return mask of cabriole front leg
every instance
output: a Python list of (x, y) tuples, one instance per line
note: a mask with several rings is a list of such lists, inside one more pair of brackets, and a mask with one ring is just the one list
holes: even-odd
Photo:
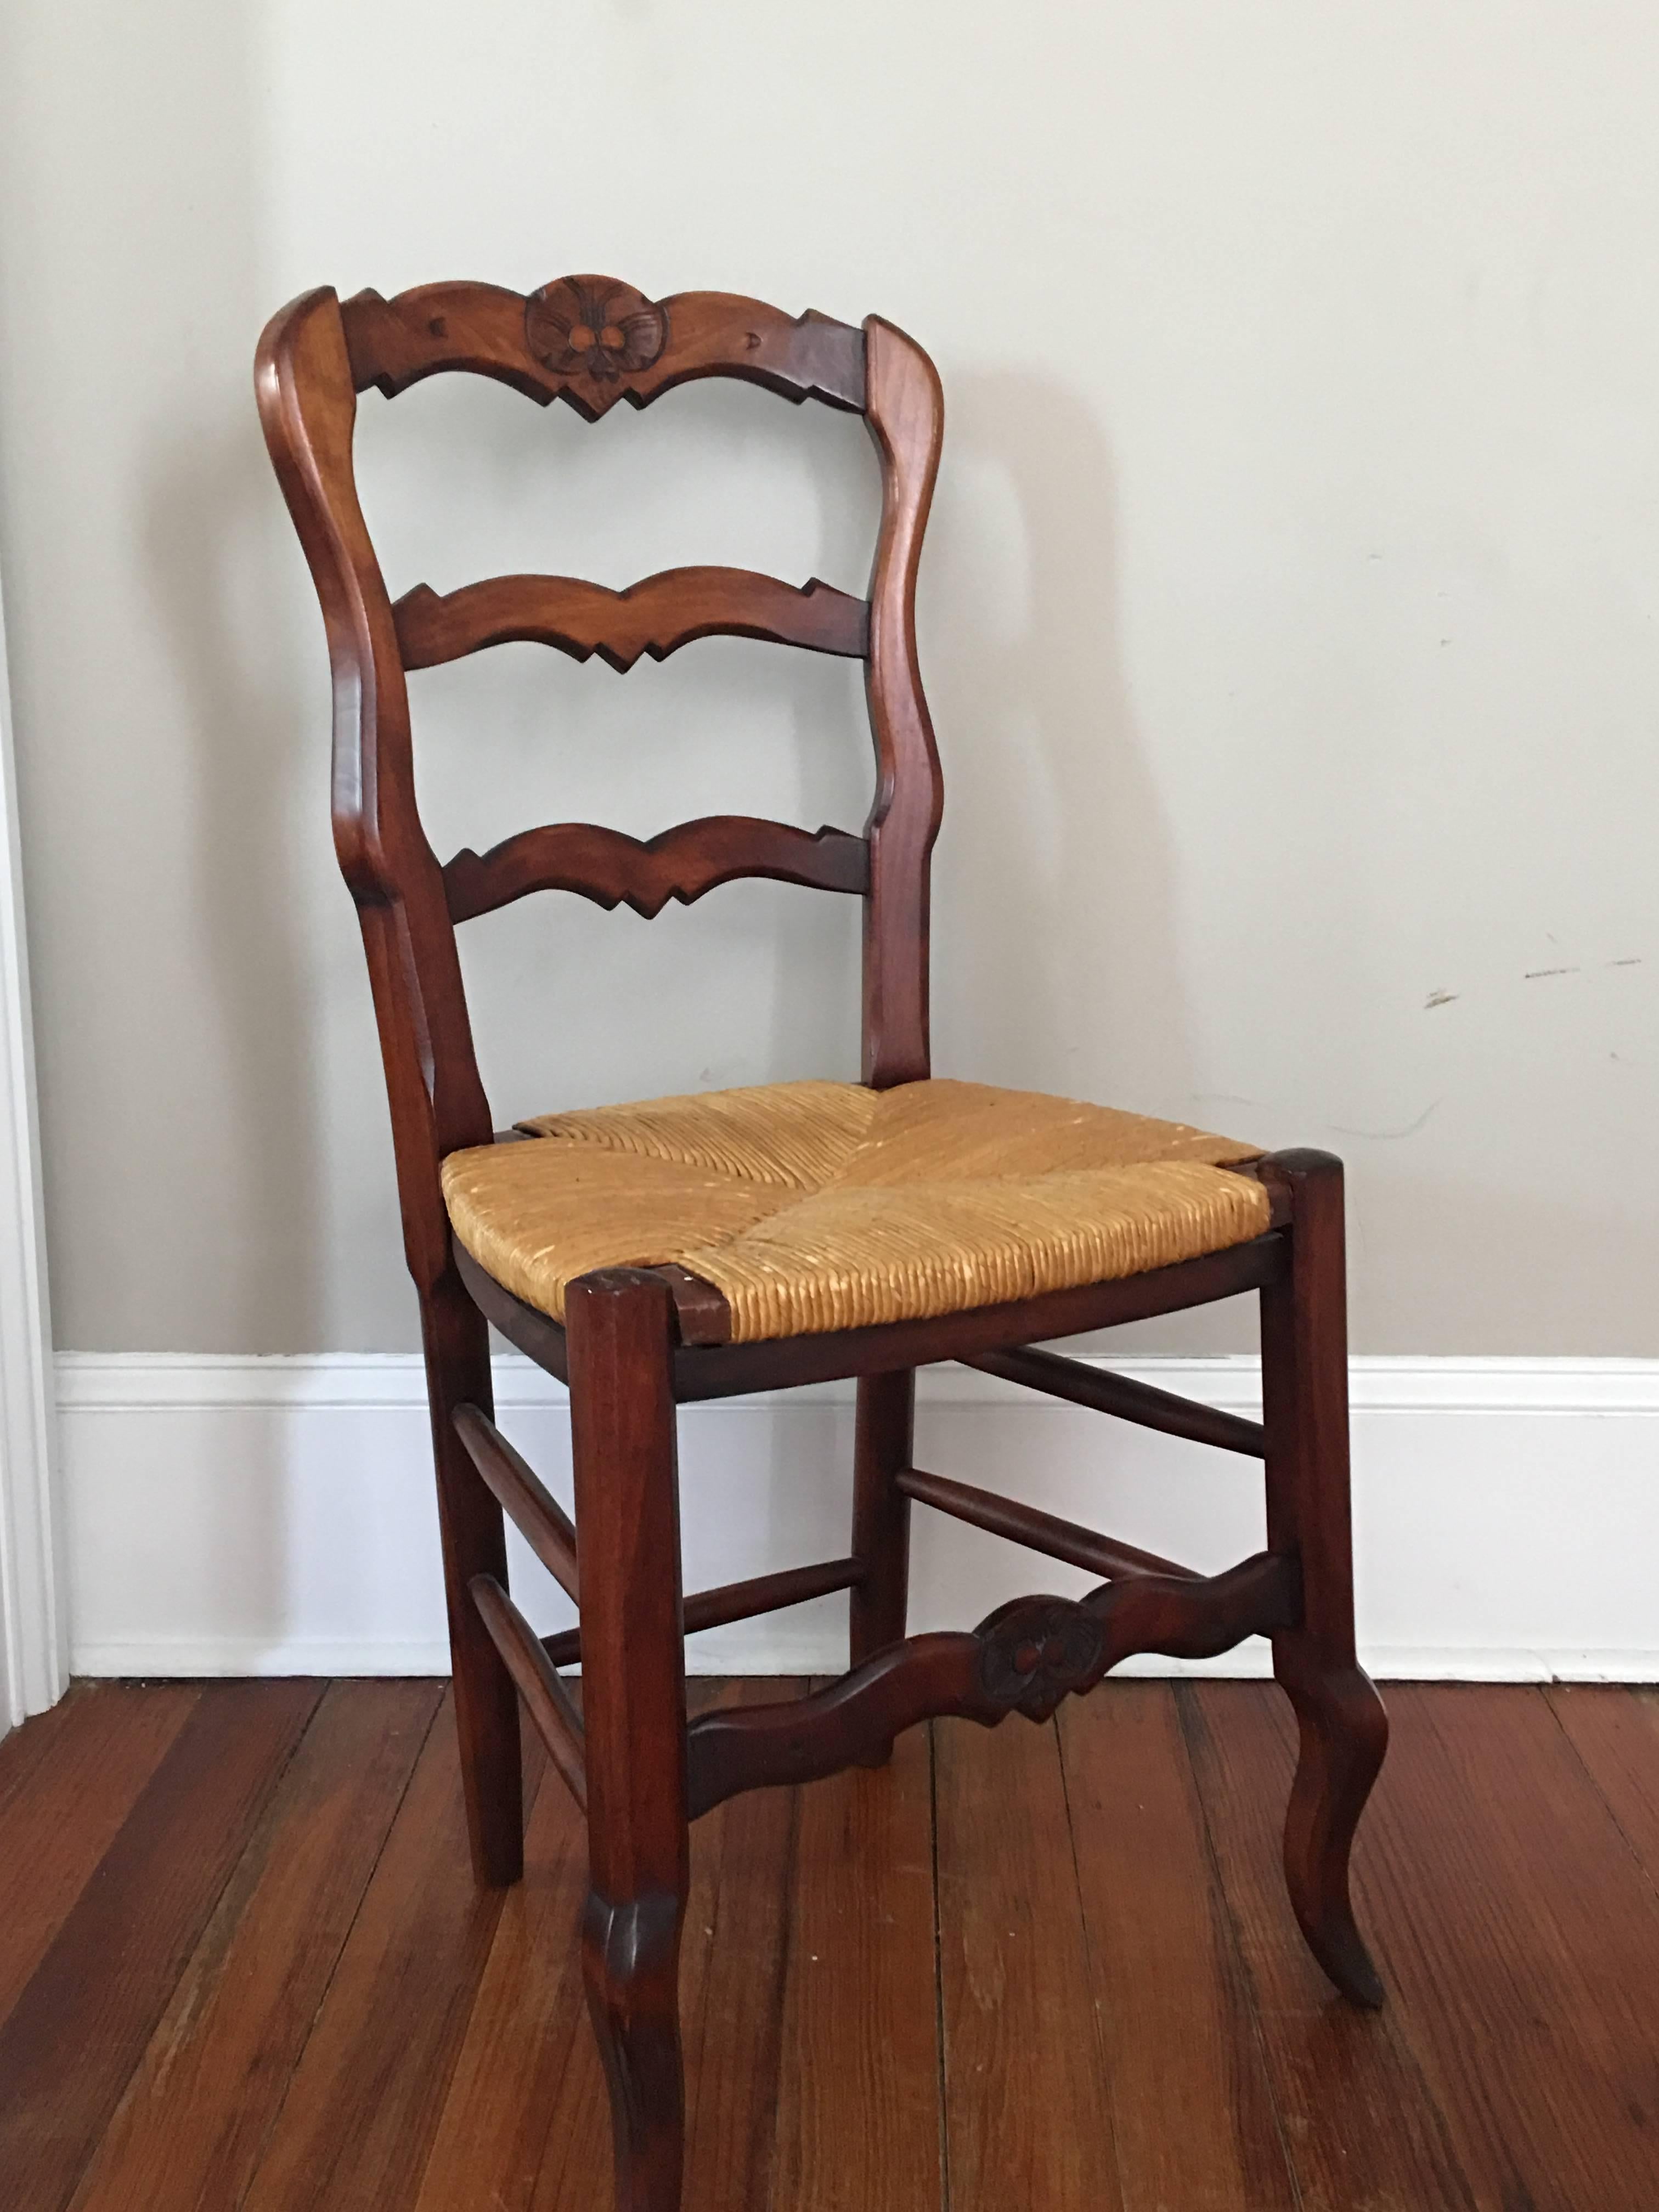
[(566, 1304), (580, 1601), (591, 1890), (583, 1923), (584, 1977), (612, 2104), (618, 2212), (678, 2212), (683, 2163), (684, 2098), (678, 2003), (678, 1954), (689, 1869), (684, 1636), (674, 1408), (671, 1390), (672, 1301), (662, 1279), (638, 1270), (598, 1271), (571, 1285)]
[(1352, 1583), (1342, 1167), (1323, 1152), (1293, 1151), (1272, 1157), (1259, 1173), (1286, 1192), (1291, 1203), (1288, 1274), (1261, 1292), (1268, 1539), (1271, 1550), (1298, 1559), (1302, 1584), (1302, 1625), (1273, 1638), (1274, 1672), (1296, 1711), (1301, 1743), (1285, 1836), (1285, 1864), (1292, 1906), (1311, 1951), (1335, 1986), (1355, 2003), (1374, 2008), (1383, 2002), (1383, 1988), (1353, 1917), (1348, 1866), (1354, 1832), (1387, 1749), (1388, 1719), (1378, 1693), (1356, 1659)]

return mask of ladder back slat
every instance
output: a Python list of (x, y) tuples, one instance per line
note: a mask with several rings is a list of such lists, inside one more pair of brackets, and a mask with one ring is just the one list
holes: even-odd
[(868, 853), (863, 838), (827, 825), (816, 832), (754, 817), (715, 816), (679, 824), (646, 842), (596, 823), (558, 823), (520, 832), (481, 855), (468, 848), (457, 854), (442, 870), (451, 918), (457, 922), (489, 912), (538, 890), (574, 891), (608, 908), (624, 902), (645, 919), (653, 918), (672, 897), (687, 905), (721, 884), (743, 877), (758, 877), (861, 896), (868, 884)]
[(868, 647), (869, 611), (866, 602), (814, 578), (799, 588), (756, 571), (698, 565), (659, 572), (620, 592), (578, 578), (525, 574), (493, 577), (441, 595), (421, 583), (394, 603), (393, 613), (404, 665), (411, 670), (444, 664), (501, 642), (528, 641), (552, 646), (581, 662), (596, 654), (618, 672), (627, 672), (644, 653), (660, 662), (684, 645), (710, 635), (728, 635), (860, 659)]

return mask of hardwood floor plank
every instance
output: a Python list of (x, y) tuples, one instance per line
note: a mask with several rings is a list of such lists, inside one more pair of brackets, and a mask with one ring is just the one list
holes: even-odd
[(27, 1759), (20, 1753), (8, 1766), (0, 1810), (0, 2019), (9, 2011), (147, 1784), (198, 1702), (199, 1685), (180, 1683), (143, 1686), (109, 1682), (88, 1688), (24, 1725), (7, 1743), (35, 1732)]
[[(579, 1952), (580, 1918), (587, 1888), (586, 1827), (581, 1814), (562, 1782), (550, 1775), (526, 1821), (525, 1876), (506, 1896), (421, 2184), (417, 2212), (524, 2212), (532, 2202), (567, 2077), (582, 2061), (576, 2046), (591, 2043)], [(602, 2203), (603, 2167), (594, 2166), (591, 2176), (595, 2201)]]
[(56, 1705), (41, 1714), (33, 1715), (0, 1735), (0, 1821), (14, 1796), (46, 1756), (79, 1721), (78, 1707), (102, 1686), (82, 1681), (73, 1681)]
[[(416, 2194), (507, 1892), (476, 1888), (468, 1851), (451, 1694), (447, 1692), (380, 1857), (245, 2201), (246, 2212), (396, 2212)], [(526, 1796), (532, 1811), (544, 1764), (538, 1740), (526, 1733)]]
[(1659, 1887), (1659, 1690), (1630, 1686), (1554, 1685), (1543, 1694), (1650, 1881)]
[(74, 2198), (74, 2212), (131, 2212), (135, 2206), (166, 2207), (166, 2212), (224, 2212), (242, 2198), (439, 1702), (441, 1686), (434, 1681), (340, 1682), (330, 1689), (238, 1865)]
[(943, 2200), (930, 1732), (920, 1727), (900, 1737), (888, 1768), (846, 1772), (800, 1791), (787, 1927), (788, 1966), (782, 1997), (782, 2055), (777, 2113), (773, 2212), (938, 2212)]
[[(1278, 1689), (1248, 1682), (1197, 1682), (1176, 1687), (1215, 1860), (1249, 1982), (1271, 2082), (1305, 2212), (1472, 2212), (1474, 2202), (1438, 2105), (1403, 2032), (1397, 1995), (1381, 2014), (1362, 2014), (1334, 1995), (1307, 1953), (1291, 1915), (1282, 1874), (1282, 1826), (1294, 1760), (1288, 1721)], [(1376, 1851), (1378, 1828), (1403, 1797), (1397, 1748), (1389, 1759), (1360, 1835), (1355, 1864), (1365, 1867)], [(1445, 1812), (1439, 1803), (1425, 1808), (1428, 1820), (1438, 1826)]]
[(1394, 1786), (1364, 1860), (1359, 1900), (1376, 1931), (1379, 1967), (1395, 1989), (1401, 2018), (1436, 2093), (1482, 2212), (1583, 2212), (1586, 2207), (1645, 2205), (1659, 2199), (1659, 1921), (1652, 1887), (1538, 1688), (1500, 1686), (1400, 1686), (1392, 1690)]
[(321, 1695), (321, 1684), (278, 1680), (206, 1686), (192, 1707), (0, 2029), (0, 2168), (13, 2203), (29, 2212), (56, 2212), (70, 2197), (264, 1806), (298, 1744)]
[(1245, 1975), (1216, 1874), (1172, 1686), (1165, 1681), (1108, 1681), (1086, 1698), (1068, 1700), (1057, 1717), (1095, 2008), (1102, 2034), (1125, 2212), (1296, 2212), (1297, 2202)]
[[(793, 1942), (790, 1898), (801, 1801), (810, 1792), (784, 1788), (759, 1790), (731, 1800), (711, 1817), (721, 1825), (704, 1840), (705, 1820), (693, 1829), (693, 1889), (688, 1902), (682, 2005), (687, 2075), (687, 2133), (684, 2212), (725, 2212), (732, 2206), (763, 2208), (771, 2203), (776, 2122), (781, 2092), (781, 2027), (785, 1981)], [(800, 1681), (752, 1679), (731, 1685), (724, 1702), (769, 1705), (802, 1693)]]
[(1090, 2207), (1090, 2212), (1119, 2212), (1121, 2203), (1103, 2056), (1085, 1954), (1085, 1932), (1071, 1844), (1056, 1729), (1013, 1717), (992, 1733), (956, 1719), (934, 1723), (939, 1905), (944, 2032), (947, 2190), (951, 2212), (1005, 2212), (1008, 2206)]

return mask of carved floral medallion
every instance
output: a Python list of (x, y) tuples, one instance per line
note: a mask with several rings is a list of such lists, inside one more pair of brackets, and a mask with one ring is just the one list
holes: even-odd
[(532, 354), (556, 377), (586, 377), (598, 385), (615, 384), (653, 365), (663, 352), (669, 334), (666, 310), (628, 286), (599, 276), (568, 276), (547, 284), (527, 298), (525, 311), (526, 340)]
[(981, 1685), (988, 1697), (1039, 1721), (1048, 1719), (1064, 1696), (1093, 1680), (1105, 1648), (1103, 1625), (1094, 1614), (1076, 1603), (1054, 1597), (1018, 1601), (983, 1626), (979, 1665)]

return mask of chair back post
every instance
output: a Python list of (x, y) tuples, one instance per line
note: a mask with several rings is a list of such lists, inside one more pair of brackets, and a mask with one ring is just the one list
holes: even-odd
[(256, 391), (269, 448), (322, 605), (333, 691), (332, 824), (337, 856), (359, 913), (385, 1066), (408, 1267), (419, 1287), (431, 1289), (449, 1267), (449, 1233), (438, 1174), (447, 1152), (490, 1139), (491, 1115), (478, 1071), (441, 868), (422, 830), (416, 799), (407, 686), (388, 594), (358, 499), (352, 455), (357, 394), (337, 294), (327, 287), (304, 295), (271, 319), (256, 356)]
[(942, 444), (944, 398), (932, 360), (913, 340), (883, 319), (872, 316), (864, 325), (866, 352), (866, 421), (882, 461), (883, 514), (871, 585), (866, 694), (877, 759), (877, 791), (866, 827), (871, 878), (865, 903), (862, 1080), (878, 1090), (929, 1075), (929, 927), (931, 854), (943, 814), (943, 776), (920, 672), (915, 625), (915, 581)]

